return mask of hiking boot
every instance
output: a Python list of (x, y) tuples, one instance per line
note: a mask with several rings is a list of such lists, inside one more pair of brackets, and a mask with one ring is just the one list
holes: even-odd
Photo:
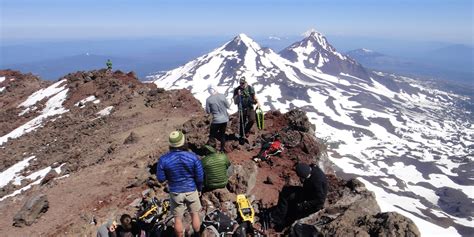
[(269, 228), (272, 229), (273, 229), (278, 232), (282, 232), (285, 227), (285, 225), (278, 222), (278, 220), (277, 222), (273, 216), (272, 218), (272, 212), (270, 212), (269, 215)]
[(280, 224), (275, 223), (271, 221), (270, 220), (270, 224), (269, 228), (275, 230), (277, 232), (282, 232), (285, 228), (285, 226)]

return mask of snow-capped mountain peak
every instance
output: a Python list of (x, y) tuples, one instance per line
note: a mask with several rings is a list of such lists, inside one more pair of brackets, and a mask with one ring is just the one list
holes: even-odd
[(313, 34), (317, 34), (322, 35), (322, 34), (313, 28), (310, 29), (302, 33), (301, 36), (306, 37), (304, 38), (308, 37)]
[(257, 52), (262, 50), (261, 46), (248, 36), (245, 34), (241, 33), (223, 46), (224, 50), (229, 51), (235, 51), (241, 53), (241, 54), (248, 50), (252, 51)]
[(216, 86), (219, 91), (229, 94), (234, 86), (238, 84), (237, 79), (243, 76), (247, 78), (250, 84), (254, 83), (258, 80), (266, 80), (277, 77), (275, 75), (286, 75), (294, 80), (299, 80), (294, 76), (295, 72), (291, 71), (290, 62), (282, 58), (272, 50), (267, 48), (263, 48), (251, 38), (244, 34), (240, 34), (222, 46), (180, 67), (163, 74), (157, 75), (151, 77), (159, 87), (163, 87), (168, 89), (181, 88), (187, 88), (191, 90), (202, 103), (208, 95), (201, 93), (206, 91), (210, 85)]
[(306, 37), (302, 40), (291, 45), (280, 52), (280, 55), (292, 62), (299, 67), (303, 67), (320, 72), (336, 76), (343, 74), (347, 74), (364, 79), (368, 79), (370, 77), (364, 68), (354, 60), (339, 53), (328, 41), (324, 35), (314, 30), (312, 30), (305, 33)]
[(314, 45), (312, 46), (315, 47), (319, 46), (323, 49), (330, 52), (336, 52), (336, 49), (331, 46), (324, 35), (318, 32), (314, 31), (302, 41), (308, 44), (310, 43)]
[(245, 34), (243, 33), (241, 33), (233, 39), (236, 41), (241, 41), (246, 44), (255, 44), (255, 41)]

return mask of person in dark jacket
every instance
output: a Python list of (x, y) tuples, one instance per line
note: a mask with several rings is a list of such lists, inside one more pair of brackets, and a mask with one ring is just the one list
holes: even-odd
[[(239, 81), (239, 85), (234, 91), (233, 95), (234, 103), (239, 106), (239, 110), (242, 110), (244, 120), (242, 126), (240, 126), (240, 134), (245, 134), (245, 137), (248, 137), (256, 118), (255, 117), (255, 110), (253, 106), (256, 104), (258, 108), (260, 106), (256, 97), (254, 88), (247, 84), (245, 77), (241, 77)], [(244, 129), (244, 131), (241, 130)]]
[(328, 184), (326, 176), (322, 170), (317, 166), (310, 166), (304, 163), (298, 163), (296, 166), (296, 172), (303, 185), (301, 186), (285, 186), (280, 193), (277, 205), (271, 213), (271, 220), (277, 228), (281, 228), (291, 223), (300, 218), (305, 217), (322, 209), (324, 205), (328, 189)]
[(112, 220), (108, 220), (106, 223), (100, 226), (97, 233), (97, 237), (115, 237), (116, 235), (116, 229), (117, 225), (116, 221)]
[(192, 225), (195, 233), (199, 232), (201, 224), (199, 214), (201, 207), (199, 196), (203, 186), (203, 169), (201, 163), (196, 154), (186, 151), (185, 135), (180, 131), (173, 131), (169, 137), (170, 151), (160, 157), (157, 166), (157, 178), (159, 182), (168, 181), (168, 186), (170, 197), (170, 201), (171, 211), (174, 217), (174, 228), (177, 237), (183, 236), (183, 225), (182, 220), (186, 207), (191, 214), (192, 220)]
[(224, 95), (217, 92), (216, 88), (210, 87), (208, 90), (211, 95), (206, 99), (206, 111), (208, 114), (212, 114), (213, 119), (212, 120), (210, 128), (210, 134), (209, 139), (212, 140), (218, 139), (220, 142), (220, 151), (224, 153), (225, 143), (225, 133), (229, 119), (229, 116), (227, 110), (230, 106), (227, 100)]
[[(120, 221), (121, 225), (118, 226), (116, 230), (116, 236), (119, 237), (141, 237), (142, 232), (141, 231), (138, 226), (136, 222), (132, 220), (131, 216), (127, 214), (123, 214), (120, 219)], [(144, 231), (143, 234), (145, 234)]]
[(215, 189), (224, 188), (227, 184), (228, 180), (227, 171), (231, 164), (226, 154), (216, 151), (215, 147), (215, 143), (210, 142), (209, 144), (204, 146), (208, 154), (201, 160), (205, 175), (204, 176), (204, 188), (207, 192)]

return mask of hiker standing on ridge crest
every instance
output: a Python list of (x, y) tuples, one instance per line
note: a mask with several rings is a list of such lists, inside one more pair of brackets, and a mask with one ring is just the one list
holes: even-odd
[(327, 194), (328, 188), (328, 184), (326, 176), (322, 170), (317, 166), (310, 166), (304, 163), (298, 163), (296, 166), (296, 172), (300, 179), (303, 186), (285, 186), (280, 193), (279, 196), (277, 205), (270, 214), (271, 222), (275, 225), (273, 229), (280, 230), (284, 228), (284, 227), (298, 219), (309, 215), (318, 211), (323, 208)]
[(190, 213), (192, 218), (192, 225), (194, 232), (194, 236), (199, 236), (201, 223), (199, 213), (201, 209), (201, 205), (199, 197), (203, 184), (203, 170), (201, 162), (195, 154), (187, 150), (186, 146), (185, 135), (180, 131), (173, 131), (169, 136), (169, 141), (170, 151), (159, 158), (157, 166), (157, 178), (159, 182), (168, 181), (168, 187), (170, 198), (170, 210), (174, 218), (174, 227), (176, 236), (180, 237), (184, 236), (183, 217), (186, 207)]
[(108, 59), (106, 63), (107, 69), (108, 70), (110, 70), (111, 72), (112, 68), (112, 63), (110, 59)]
[(241, 122), (240, 131), (239, 135), (245, 135), (245, 137), (248, 137), (256, 118), (255, 117), (255, 111), (253, 105), (256, 104), (258, 109), (260, 106), (256, 97), (255, 92), (253, 87), (247, 84), (245, 77), (241, 77), (239, 81), (240, 85), (235, 89), (233, 95), (234, 103), (239, 106), (239, 110), (241, 110), (243, 119)]
[(230, 106), (227, 100), (223, 94), (218, 93), (215, 87), (209, 87), (208, 89), (210, 96), (206, 100), (206, 113), (211, 114), (213, 118), (211, 123), (210, 130), (209, 140), (213, 140), (218, 139), (220, 142), (220, 151), (223, 152), (225, 151), (225, 139), (226, 141), (225, 132), (227, 127), (227, 123), (229, 120), (229, 116), (227, 110)]

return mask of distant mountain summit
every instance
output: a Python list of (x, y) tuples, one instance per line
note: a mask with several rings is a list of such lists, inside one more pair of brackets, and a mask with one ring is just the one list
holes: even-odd
[(299, 66), (303, 67), (327, 74), (337, 76), (344, 74), (352, 75), (364, 79), (368, 79), (369, 73), (358, 63), (354, 60), (341, 54), (329, 43), (324, 35), (314, 30), (305, 33), (306, 37), (302, 40), (294, 43), (280, 52), (279, 54), (284, 58), (285, 58)]
[(368, 49), (364, 48), (361, 48), (353, 50), (347, 52), (346, 54), (350, 57), (357, 60), (358, 57), (378, 57), (385, 56), (384, 54)]

